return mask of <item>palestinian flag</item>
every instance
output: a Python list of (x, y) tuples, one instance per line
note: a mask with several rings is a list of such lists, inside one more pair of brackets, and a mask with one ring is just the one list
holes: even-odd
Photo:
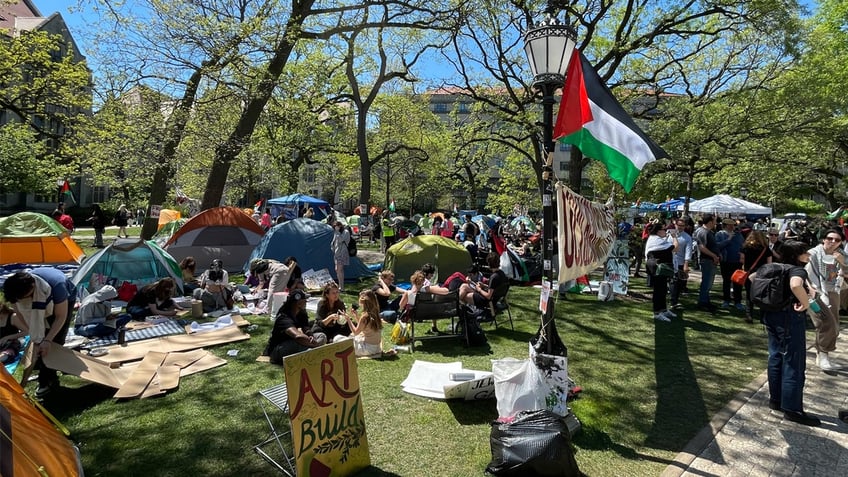
[(63, 203), (67, 206), (76, 204), (76, 202), (71, 189), (68, 181), (65, 180), (62, 186), (61, 190)]
[(570, 61), (561, 102), (554, 131), (554, 138), (577, 147), (586, 156), (603, 162), (611, 178), (622, 185), (626, 192), (630, 192), (644, 166), (648, 163), (668, 155), (643, 132), (612, 94), (582, 53), (576, 50)]
[(261, 199), (254, 204), (254, 211), (256, 212), (260, 211), (262, 204), (263, 200)]

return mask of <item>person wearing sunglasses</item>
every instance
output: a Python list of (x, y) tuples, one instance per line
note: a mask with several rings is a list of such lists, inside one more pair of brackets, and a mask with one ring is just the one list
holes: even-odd
[(833, 371), (841, 368), (830, 362), (828, 353), (835, 350), (839, 327), (840, 285), (837, 280), (844, 272), (846, 268), (846, 258), (841, 248), (844, 237), (843, 232), (837, 228), (826, 229), (822, 243), (809, 250), (810, 257), (806, 267), (809, 280), (818, 292), (816, 297), (821, 309), (818, 313), (809, 313), (816, 330), (816, 336), (815, 345), (817, 353), (816, 363), (823, 371)]
[(768, 232), (768, 244), (769, 248), (772, 252), (773, 260), (778, 262), (781, 261), (780, 248), (783, 242), (780, 239), (780, 234), (778, 228), (771, 228)]

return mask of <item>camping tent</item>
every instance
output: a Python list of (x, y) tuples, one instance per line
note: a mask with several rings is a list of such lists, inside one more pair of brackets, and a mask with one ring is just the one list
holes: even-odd
[(180, 211), (171, 209), (163, 209), (159, 211), (158, 226), (157, 230), (162, 229), (165, 225), (169, 223), (177, 220), (181, 218), (181, 214)]
[(465, 273), (472, 263), (471, 255), (462, 245), (454, 240), (439, 236), (429, 235), (420, 235), (411, 237), (395, 244), (387, 250), (383, 266), (383, 270), (392, 270), (400, 283), (408, 281), (410, 276), (417, 270), (426, 263), (431, 263), (436, 269), (436, 274), (433, 279), (434, 283), (449, 276), (455, 272)]
[(0, 219), (0, 264), (18, 263), (41, 264), (48, 264), (79, 263), (86, 255), (64, 227), (52, 218), (42, 214), (30, 212), (21, 212), (5, 218)]
[[(298, 218), (272, 227), (261, 240), (249, 258), (269, 258), (281, 261), (290, 256), (294, 257), (303, 271), (327, 269), (333, 278), (337, 279), (331, 247), (333, 236), (333, 229), (330, 225), (314, 220), (306, 218)], [(370, 270), (356, 257), (350, 257), (350, 263), (345, 268), (345, 280), (356, 281), (362, 278), (374, 276), (374, 272)], [(249, 264), (249, 260), (244, 265), (245, 273)]]
[(182, 290), (183, 286), (181, 270), (175, 259), (152, 241), (143, 241), (139, 239), (119, 239), (84, 261), (72, 278), (72, 282), (77, 285), (84, 283), (90, 292), (109, 282), (114, 282), (116, 288), (126, 281), (141, 286), (165, 277), (172, 277), (177, 284), (178, 290)]
[[(689, 210), (695, 212), (722, 214), (744, 214), (748, 216), (762, 216), (771, 215), (772, 209), (741, 199), (735, 198), (729, 195), (723, 194), (719, 194), (707, 198), (690, 202), (689, 206)], [(685, 208), (682, 203), (676, 209), (681, 211)]]
[(331, 210), (329, 203), (323, 200), (299, 193), (289, 195), (267, 200), (267, 206), (271, 208), (271, 215), (276, 217), (284, 213), (286, 218), (290, 220), (299, 217), (304, 206), (307, 205), (313, 208), (314, 214), (312, 218), (316, 220), (323, 220), (330, 214)]
[(177, 232), (189, 219), (180, 218), (167, 223), (163, 226), (155, 233), (151, 239), (155, 241), (160, 246), (164, 246), (173, 234)]
[(241, 271), (243, 265), (263, 236), (264, 232), (260, 226), (240, 209), (235, 207), (224, 206), (205, 210), (190, 219), (169, 238), (163, 248), (178, 261), (189, 256), (195, 257), (199, 271), (203, 270), (215, 259), (223, 260), (224, 268), (229, 272)]
[(0, 407), (3, 411), (2, 426), (2, 437), (0, 437), (0, 453), (1, 457), (0, 473), (4, 476), (35, 476), (42, 475), (70, 477), (84, 475), (77, 451), (73, 445), (54, 425), (25, 395), (25, 391), (4, 368), (0, 373)]

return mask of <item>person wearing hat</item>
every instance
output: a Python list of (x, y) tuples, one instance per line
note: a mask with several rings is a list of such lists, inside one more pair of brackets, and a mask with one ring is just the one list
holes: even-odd
[(735, 220), (728, 218), (722, 219), (722, 230), (716, 233), (716, 240), (721, 251), (720, 268), (722, 279), (722, 292), (723, 300), (721, 308), (729, 308), (732, 301), (737, 310), (744, 311), (745, 307), (742, 303), (742, 287), (732, 282), (731, 278), (734, 272), (742, 267), (741, 258), (741, 251), (744, 244), (744, 238), (741, 233), (737, 233), (735, 229), (737, 224)]
[(326, 344), (327, 338), (325, 333), (311, 332), (308, 317), (305, 310), (308, 296), (305, 291), (296, 288), (288, 296), (286, 301), (277, 313), (271, 333), (263, 355), (270, 357), (270, 362), (276, 364), (282, 364), (285, 356), (301, 352)]

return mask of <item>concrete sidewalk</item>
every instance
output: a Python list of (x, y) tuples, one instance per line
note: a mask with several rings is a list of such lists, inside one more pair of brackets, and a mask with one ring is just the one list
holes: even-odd
[[(805, 410), (821, 418), (822, 426), (814, 428), (783, 420), (783, 412), (771, 411), (768, 407), (769, 392), (765, 372), (742, 391), (690, 442), (661, 475), (665, 477), (714, 477), (738, 476), (753, 477), (766, 476), (831, 477), (848, 475), (848, 425), (838, 419), (838, 411), (848, 407), (848, 329), (843, 328), (837, 343), (837, 351), (829, 353), (832, 363), (846, 366), (844, 371), (824, 373), (815, 364), (815, 350), (811, 346), (807, 351), (806, 381), (804, 394)], [(808, 331), (807, 342), (812, 343), (812, 333)]]

